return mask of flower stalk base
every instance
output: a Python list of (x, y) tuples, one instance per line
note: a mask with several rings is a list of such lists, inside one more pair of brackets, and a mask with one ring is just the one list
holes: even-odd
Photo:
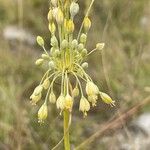
[(64, 110), (63, 117), (64, 115), (64, 150), (70, 150), (70, 143), (69, 130), (69, 120), (70, 116), (69, 118), (70, 115), (68, 110)]

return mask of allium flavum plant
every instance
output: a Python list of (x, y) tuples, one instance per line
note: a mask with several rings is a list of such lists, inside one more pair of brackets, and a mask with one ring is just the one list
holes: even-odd
[[(38, 119), (40, 123), (46, 119), (48, 115), (48, 103), (56, 104), (57, 109), (59, 109), (61, 115), (63, 112), (64, 118), (64, 144), (65, 150), (70, 150), (69, 135), (69, 128), (71, 120), (71, 114), (74, 102), (76, 96), (80, 97), (79, 102), (79, 111), (83, 112), (84, 117), (87, 116), (87, 112), (91, 109), (91, 106), (96, 106), (97, 101), (99, 95), (104, 102), (113, 106), (115, 102), (105, 93), (100, 91), (97, 85), (93, 82), (91, 78), (86, 72), (88, 65), (86, 61), (87, 57), (91, 55), (93, 52), (98, 51), (100, 52), (104, 47), (104, 43), (98, 43), (94, 49), (88, 52), (86, 48), (86, 44), (88, 32), (91, 27), (91, 21), (89, 17), (89, 12), (93, 4), (94, 0), (91, 3), (82, 23), (77, 37), (74, 37), (75, 26), (74, 21), (75, 17), (79, 11), (79, 6), (76, 0), (51, 0), (48, 14), (49, 30), (51, 34), (51, 38), (50, 42), (51, 46), (50, 52), (45, 49), (43, 37), (39, 36), (37, 38), (37, 43), (43, 48), (44, 52), (41, 56), (35, 63), (40, 66), (43, 64), (47, 66), (47, 70), (42, 79), (40, 83), (35, 89), (31, 97), (31, 102), (34, 106), (41, 100), (43, 91), (46, 90), (47, 93), (44, 101), (38, 112)], [(60, 84), (61, 90), (60, 95), (57, 99), (54, 90), (54, 84), (57, 79), (58, 83), (60, 80)], [(85, 87), (81, 84), (81, 80), (87, 83)], [(75, 82), (75, 86), (72, 85), (71, 78)], [(86, 91), (86, 97), (84, 94)]]

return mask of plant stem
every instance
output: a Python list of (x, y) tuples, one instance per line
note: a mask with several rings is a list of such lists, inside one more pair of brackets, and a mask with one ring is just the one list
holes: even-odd
[(64, 117), (64, 150), (70, 150), (70, 145), (69, 132), (69, 111), (68, 110), (64, 110), (64, 115), (63, 113)]

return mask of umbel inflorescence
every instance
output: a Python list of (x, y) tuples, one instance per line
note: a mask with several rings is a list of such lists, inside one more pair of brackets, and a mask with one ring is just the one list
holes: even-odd
[[(100, 91), (97, 85), (93, 81), (89, 75), (84, 71), (88, 68), (88, 64), (86, 61), (89, 55), (96, 51), (101, 51), (104, 47), (104, 43), (98, 43), (94, 49), (89, 52), (86, 47), (87, 36), (92, 24), (89, 15), (89, 11), (85, 16), (78, 35), (75, 38), (74, 35), (75, 28), (74, 19), (79, 11), (79, 6), (76, 0), (51, 0), (50, 4), (50, 8), (48, 14), (49, 30), (51, 34), (51, 39), (50, 41), (51, 47), (50, 51), (45, 49), (43, 37), (39, 36), (37, 38), (37, 43), (43, 48), (44, 52), (41, 56), (41, 58), (37, 59), (36, 64), (40, 66), (44, 64), (48, 68), (42, 79), (40, 83), (35, 89), (33, 93), (30, 98), (31, 98), (31, 103), (34, 105), (42, 99), (43, 99), (43, 91), (46, 90), (46, 95), (43, 104), (40, 108), (38, 112), (38, 116), (39, 122), (43, 122), (47, 118), (48, 114), (48, 107), (49, 103), (56, 104), (57, 109), (59, 109), (61, 113), (66, 110), (71, 113), (75, 99), (75, 97), (79, 97), (79, 105), (79, 109), (85, 117), (88, 111), (90, 110), (91, 106), (95, 107), (99, 96), (106, 103), (112, 106), (114, 105), (114, 101), (105, 93)], [(55, 80), (60, 83), (61, 92), (60, 93), (60, 97), (56, 98), (54, 87)], [(72, 78), (76, 85), (72, 85)], [(85, 82), (85, 86), (80, 82)]]

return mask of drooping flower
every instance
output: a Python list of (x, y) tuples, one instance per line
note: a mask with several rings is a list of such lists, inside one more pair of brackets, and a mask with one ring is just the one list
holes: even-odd
[(106, 104), (110, 104), (112, 107), (115, 106), (115, 101), (113, 101), (111, 97), (107, 94), (102, 92), (100, 92), (100, 95), (104, 103), (105, 101)]
[(49, 102), (54, 104), (56, 101), (56, 97), (53, 91), (52, 91), (49, 96)]
[(39, 95), (34, 95), (33, 93), (30, 97), (32, 106), (33, 105), (36, 105), (39, 100), (40, 102), (40, 100), (42, 96), (41, 92)]
[(56, 102), (57, 109), (63, 110), (65, 107), (65, 97), (61, 94), (58, 98)]
[(64, 102), (65, 100), (64, 105), (65, 109), (69, 110), (70, 112), (72, 109), (73, 103), (73, 99), (68, 93), (65, 97)]
[(38, 112), (38, 119), (41, 124), (47, 117), (48, 115), (48, 109), (46, 103), (44, 103), (41, 107)]
[(91, 110), (90, 109), (90, 104), (86, 98), (84, 97), (82, 97), (80, 101), (79, 108), (79, 110), (83, 112), (84, 116), (87, 116), (87, 111)]
[(42, 85), (44, 89), (48, 89), (48, 88), (50, 84), (50, 82), (48, 78), (46, 79), (45, 79)]
[(96, 93), (96, 96), (99, 92), (99, 89), (98, 88), (92, 81), (88, 81), (86, 85), (86, 91), (87, 95), (95, 95)]
[(79, 94), (79, 89), (77, 85), (73, 90), (72, 93), (73, 97), (77, 97)]
[(88, 98), (89, 102), (91, 102), (93, 107), (96, 106), (97, 101), (98, 97), (98, 95), (89, 95)]
[(40, 85), (36, 87), (33, 93), (35, 96), (39, 95), (39, 93), (40, 95), (43, 89), (42, 85)]

